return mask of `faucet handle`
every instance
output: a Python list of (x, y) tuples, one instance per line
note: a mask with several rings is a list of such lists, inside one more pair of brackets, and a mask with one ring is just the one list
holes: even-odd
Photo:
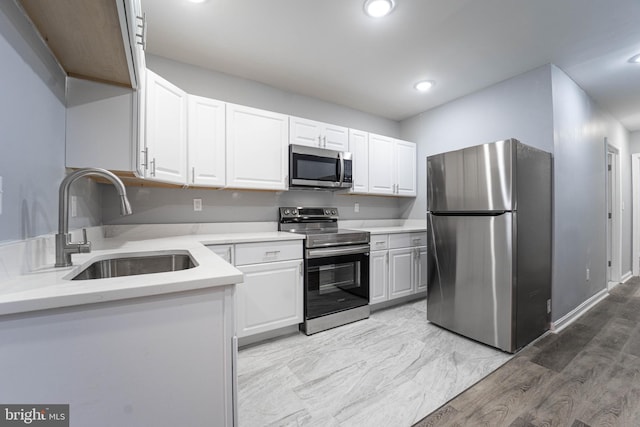
[(82, 244), (87, 244), (88, 242), (87, 234), (87, 230), (88, 229), (84, 228), (82, 230), (83, 235), (83, 239)]

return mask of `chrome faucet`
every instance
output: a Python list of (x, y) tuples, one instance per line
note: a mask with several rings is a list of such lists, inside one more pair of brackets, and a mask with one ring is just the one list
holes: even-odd
[(113, 173), (104, 169), (98, 168), (85, 168), (77, 170), (70, 174), (61, 182), (59, 192), (59, 227), (58, 232), (55, 237), (56, 249), (56, 267), (64, 267), (72, 265), (71, 258), (71, 254), (76, 253), (89, 253), (91, 250), (91, 244), (87, 239), (86, 229), (83, 229), (83, 242), (71, 242), (71, 235), (69, 232), (69, 189), (72, 183), (83, 176), (92, 175), (100, 176), (110, 181), (116, 188), (120, 196), (121, 208), (121, 215), (130, 215), (132, 212), (123, 182)]

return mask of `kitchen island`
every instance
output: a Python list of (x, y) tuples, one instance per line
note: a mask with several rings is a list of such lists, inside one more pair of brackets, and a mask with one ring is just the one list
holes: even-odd
[[(0, 378), (0, 401), (6, 404), (69, 404), (71, 425), (111, 426), (164, 426), (189, 425), (234, 426), (234, 361), (237, 350), (235, 335), (234, 304), (235, 284), (242, 282), (242, 273), (206, 248), (203, 244), (242, 241), (300, 239), (295, 236), (275, 232), (226, 235), (190, 235), (132, 240), (116, 237), (98, 242), (93, 253), (73, 255), (74, 267), (53, 268), (49, 264), (0, 282)], [(170, 251), (188, 254), (195, 266), (185, 270), (141, 275), (88, 280), (70, 280), (96, 260), (144, 254), (162, 254)]]

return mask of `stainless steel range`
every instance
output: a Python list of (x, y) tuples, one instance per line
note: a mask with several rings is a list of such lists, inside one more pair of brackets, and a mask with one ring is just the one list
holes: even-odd
[(281, 207), (279, 211), (279, 230), (292, 232), (306, 235), (304, 257), (305, 272), (304, 283), (305, 288), (304, 307), (305, 320), (301, 327), (302, 331), (309, 335), (369, 317), (369, 246), (370, 236), (368, 232), (338, 229), (338, 212), (337, 208)]

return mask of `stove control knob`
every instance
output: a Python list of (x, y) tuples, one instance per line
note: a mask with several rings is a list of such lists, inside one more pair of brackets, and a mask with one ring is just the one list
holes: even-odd
[(335, 209), (331, 211), (332, 215), (336, 216), (337, 214), (337, 209), (336, 211)]
[(293, 209), (291, 213), (293, 214), (291, 215), (298, 215), (298, 211), (297, 209)]
[(290, 210), (288, 209), (284, 209), (284, 215), (288, 215), (290, 214)]
[(325, 209), (325, 215), (331, 215), (331, 210), (327, 209)]

